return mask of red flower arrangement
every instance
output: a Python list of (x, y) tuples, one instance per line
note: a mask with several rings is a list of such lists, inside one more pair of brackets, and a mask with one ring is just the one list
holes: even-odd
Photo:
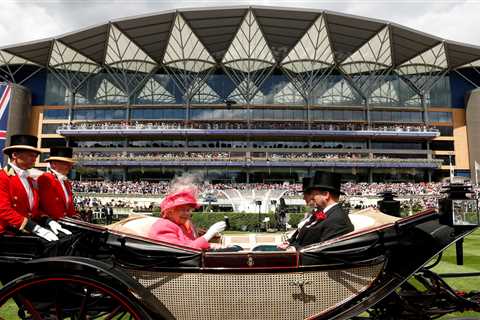
[(322, 221), (326, 219), (327, 217), (327, 215), (321, 210), (317, 210), (319, 211), (314, 212), (314, 216), (316, 221)]

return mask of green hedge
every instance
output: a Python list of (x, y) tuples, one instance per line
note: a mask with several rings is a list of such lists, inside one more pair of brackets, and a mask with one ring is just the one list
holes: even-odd
[[(253, 231), (257, 228), (259, 219), (258, 213), (217, 212), (210, 213), (194, 212), (192, 218), (193, 222), (197, 228), (209, 228), (214, 222), (223, 221), (225, 216), (229, 217), (230, 230), (235, 231)], [(288, 222), (292, 227), (296, 227), (298, 223), (303, 217), (304, 215), (300, 213), (290, 213)], [(270, 218), (269, 226), (272, 228), (276, 225), (274, 214), (270, 213), (271, 214), (261, 214), (260, 217), (262, 222), (266, 216)]]

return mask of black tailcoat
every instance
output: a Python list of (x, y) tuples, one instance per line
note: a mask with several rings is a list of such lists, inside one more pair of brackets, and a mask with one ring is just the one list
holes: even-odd
[(326, 212), (327, 219), (320, 221), (316, 221), (313, 214), (310, 221), (306, 223), (290, 241), (290, 244), (298, 249), (305, 246), (335, 238), (350, 232), (354, 230), (354, 227), (347, 214), (340, 205), (336, 204)]

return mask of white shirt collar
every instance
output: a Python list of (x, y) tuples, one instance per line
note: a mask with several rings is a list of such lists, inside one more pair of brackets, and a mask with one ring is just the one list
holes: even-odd
[(29, 176), (29, 171), (24, 169), (22, 169), (15, 165), (14, 163), (10, 162), (9, 164), (14, 170), (18, 176), (26, 178)]
[(326, 213), (333, 207), (339, 203), (334, 203), (328, 206), (323, 209), (323, 212)]
[(66, 176), (62, 174), (50, 167), (49, 166), (49, 170), (57, 176), (60, 181), (64, 181), (68, 179), (68, 177), (66, 177)]

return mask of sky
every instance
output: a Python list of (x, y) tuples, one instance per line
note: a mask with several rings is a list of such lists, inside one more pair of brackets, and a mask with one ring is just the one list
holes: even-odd
[(47, 38), (53, 37), (94, 25), (105, 23), (110, 20), (174, 9), (216, 6), (241, 5), (256, 5), (322, 9), (351, 14), (390, 21), (427, 33), (446, 39), (480, 46), (480, 34), (478, 27), (478, 12), (480, 12), (480, 0), (474, 1), (451, 1), (441, 0), (417, 1), (413, 0), (391, 1), (381, 0), (356, 1), (342, 0), (333, 1), (315, 0), (252, 0), (222, 1), (193, 0), (187, 1), (179, 0), (60, 0), (1, 0), (2, 6), (0, 13), (0, 47)]

